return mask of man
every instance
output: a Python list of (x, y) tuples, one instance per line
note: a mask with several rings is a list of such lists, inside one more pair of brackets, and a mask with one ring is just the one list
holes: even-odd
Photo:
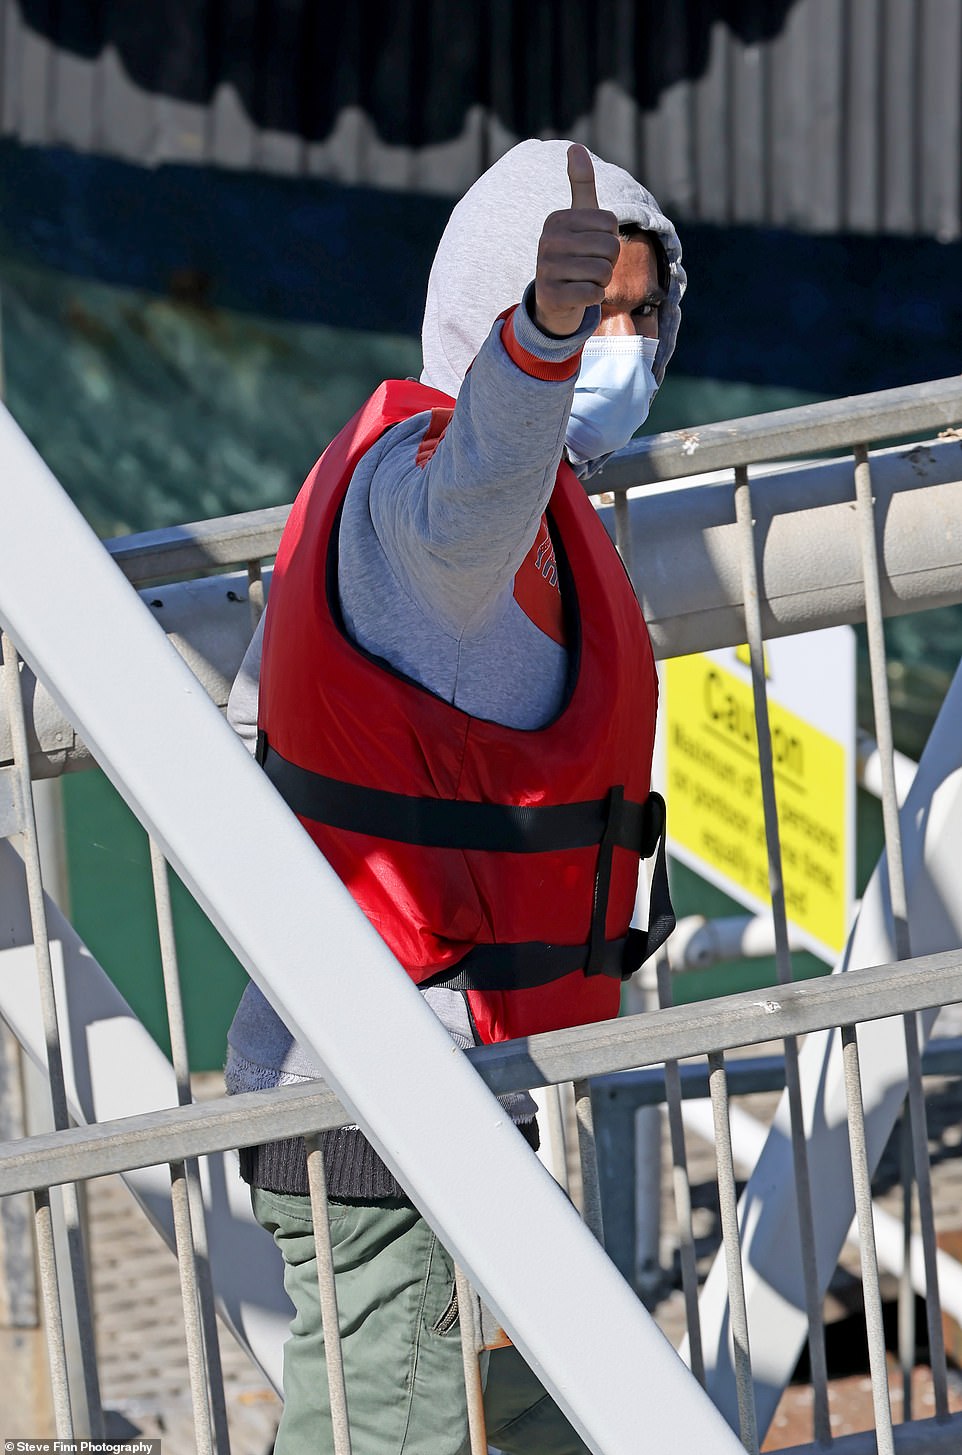
[[(424, 316), (422, 382), (386, 383), (325, 452), (297, 500), (277, 558), (268, 611), (232, 693), (230, 719), (251, 742), (257, 722), (258, 759), (461, 1047), (615, 1016), (621, 979), (640, 962), (643, 937), (629, 928), (640, 852), (651, 852), (660, 824), (647, 811), (656, 690), (651, 649), (632, 589), (573, 472), (586, 476), (641, 426), (674, 346), (685, 279), (676, 232), (642, 186), (576, 144), (525, 141), (496, 163), (455, 207), (434, 260)], [(323, 1138), (355, 1455), (456, 1455), (467, 1439), (452, 1262), (356, 1127)], [(245, 1150), (241, 1161), (258, 1216), (285, 1254), (287, 1287), (297, 1310), (285, 1356), (285, 1402), (277, 1455), (304, 1455), (332, 1448), (304, 1150), (298, 1141)], [(505, 1451), (580, 1452), (585, 1448), (512, 1348), (491, 1352), (485, 1400), (489, 1439)], [(251, 985), (231, 1025), (227, 1085), (238, 1092), (322, 1075)], [(525, 1093), (504, 1099), (514, 1120), (536, 1146), (533, 1100)]]

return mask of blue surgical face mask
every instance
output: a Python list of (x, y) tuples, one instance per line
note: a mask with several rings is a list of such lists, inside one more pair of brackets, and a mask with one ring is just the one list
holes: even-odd
[(659, 339), (640, 336), (595, 336), (588, 339), (584, 347), (566, 434), (566, 444), (570, 458), (576, 464), (598, 459), (624, 446), (646, 420), (657, 386), (652, 372)]

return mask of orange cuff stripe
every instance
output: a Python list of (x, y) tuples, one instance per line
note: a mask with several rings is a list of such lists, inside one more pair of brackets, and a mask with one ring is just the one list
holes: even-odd
[(415, 465), (423, 469), (432, 458), (444, 434), (454, 412), (452, 408), (435, 408), (431, 412), (428, 426), (420, 442), (416, 457)]
[(516, 339), (513, 327), (514, 306), (501, 315), (504, 321), (501, 333), (501, 340), (508, 355), (520, 370), (531, 377), (553, 382), (559, 382), (569, 379), (578, 373), (581, 359), (581, 346), (570, 356), (559, 361), (550, 361), (538, 358), (522, 347)]

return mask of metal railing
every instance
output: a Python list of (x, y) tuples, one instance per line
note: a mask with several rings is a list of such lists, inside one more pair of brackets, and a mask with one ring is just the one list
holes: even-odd
[[(141, 587), (141, 598), (183, 656), (211, 699), (222, 708), (251, 632), (250, 580), (257, 596), (270, 576), (260, 566), (275, 553), (287, 510), (280, 508), (129, 537), (106, 543), (117, 564)], [(688, 490), (627, 499), (628, 485), (618, 486), (614, 508), (603, 512), (634, 570), (657, 657), (662, 659), (742, 641), (745, 629), (738, 532), (731, 479)], [(831, 461), (784, 473), (752, 475), (751, 489), (757, 536), (765, 543), (765, 586), (760, 604), (766, 639), (864, 619), (865, 610), (858, 536), (855, 526), (851, 462)], [(878, 518), (884, 520), (882, 593), (885, 616), (937, 608), (957, 601), (962, 505), (958, 440), (947, 438), (919, 448), (897, 447), (873, 455), (873, 484)], [(89, 753), (74, 725), (62, 714), (45, 684), (25, 680), (32, 772), (47, 777), (84, 764)], [(194, 571), (223, 571), (238, 563), (246, 569), (156, 587), (143, 584)], [(673, 467), (680, 473), (686, 460), (684, 435), (669, 435)], [(0, 765), (0, 829), (9, 819), (10, 791)], [(12, 753), (6, 720), (0, 718), (0, 764), (10, 763)], [(822, 444), (817, 414), (830, 406), (815, 405), (809, 454)], [(613, 462), (596, 478), (598, 490), (611, 491)], [(940, 391), (940, 404), (924, 418), (950, 413)], [(657, 436), (649, 448), (660, 460), (664, 436)], [(881, 436), (886, 431), (883, 415), (875, 426)]]
[[(81, 1257), (65, 1270), (54, 1254), (49, 1190), (118, 1170), (151, 1202), (136, 1169), (170, 1167), (171, 1226), (181, 1270), (198, 1450), (230, 1448), (213, 1312), (215, 1288), (236, 1329), (276, 1378), (279, 1325), (257, 1332), (219, 1276), (217, 1208), (210, 1157), (231, 1148), (360, 1121), (517, 1340), (542, 1363), (548, 1384), (595, 1450), (633, 1449), (640, 1417), (650, 1433), (706, 1451), (729, 1449), (727, 1430), (649, 1335), (645, 1316), (591, 1238), (579, 1238), (564, 1199), (554, 1200), (501, 1123), (492, 1135), (487, 1101), (468, 1065), (494, 1093), (577, 1082), (586, 1213), (603, 1233), (589, 1081), (633, 1067), (661, 1065), (669, 1118), (692, 1368), (753, 1451), (770, 1418), (774, 1386), (759, 1380), (750, 1337), (758, 1321), (742, 1263), (757, 1267), (749, 1218), (739, 1228), (726, 1051), (783, 1039), (789, 1118), (773, 1139), (787, 1144), (803, 1286), (793, 1306), (809, 1340), (817, 1442), (832, 1440), (820, 1307), (850, 1216), (832, 1257), (812, 1203), (809, 1156), (818, 1146), (798, 1037), (841, 1027), (853, 1174), (863, 1250), (878, 1450), (894, 1450), (870, 1206), (870, 1168), (901, 1098), (869, 1081), (865, 1113), (855, 1027), (902, 1016), (914, 1173), (918, 1183), (936, 1410), (927, 1448), (956, 1448), (960, 1422), (949, 1419), (920, 1058), (935, 1007), (962, 998), (961, 932), (941, 954), (920, 955), (903, 871), (881, 623), (883, 614), (962, 600), (962, 459), (958, 439), (867, 457), (868, 443), (959, 424), (962, 381), (955, 380), (654, 438), (614, 459), (592, 487), (615, 492), (614, 531), (642, 598), (660, 656), (748, 639), (752, 661), (779, 989), (673, 1009), (666, 962), (659, 966), (660, 1011), (469, 1053), (453, 1072), (446, 1042), (382, 947), (292, 832), (290, 817), (210, 715), (195, 680), (220, 704), (262, 601), (262, 562), (274, 552), (287, 511), (273, 511), (107, 543), (129, 580), (139, 585), (243, 564), (245, 572), (143, 593), (197, 674), (187, 673), (66, 511), (54, 485), (7, 420), (0, 435), (9, 488), (0, 483), (0, 513), (13, 541), (64, 532), (42, 573), (22, 564), (0, 580), (6, 710), (0, 740), (0, 832), (22, 835), (27, 891), (11, 890), (23, 922), (0, 959), (37, 946), (39, 1002), (23, 1008), (0, 971), (0, 1010), (35, 1056), (45, 1057), (53, 1093), (54, 1130), (0, 1147), (0, 1192), (33, 1191), (59, 1434), (99, 1432), (99, 1404)], [(762, 658), (762, 636), (864, 616), (869, 626), (887, 847), (885, 898), (895, 907), (892, 954), (822, 982), (792, 983)], [(43, 895), (29, 780), (89, 762), (88, 744), (152, 832), (151, 854), (174, 1063), (172, 1078), (143, 1047), (141, 1101), (78, 1045), (119, 1014), (116, 994), (95, 978), (72, 933)], [(323, 1055), (333, 1088), (286, 1088), (192, 1106), (165, 860), (171, 860), (287, 1020)], [(684, 1136), (681, 1060), (707, 1056), (726, 1256), (699, 1302)], [(318, 994), (286, 936), (283, 956), (269, 927), (293, 923), (295, 945), (340, 938), (384, 986), (384, 1033), (374, 1031), (379, 1073), (361, 1087), (356, 1066), (370, 1064), (371, 1046), (357, 1043), (348, 988), (336, 1027), (310, 1009)], [(415, 1044), (447, 1089), (435, 1136), (405, 1136), (405, 1059)], [(901, 821), (911, 835), (920, 804), (946, 794), (954, 742), (946, 730), (927, 753)], [(321, 1160), (315, 1144), (309, 1163), (327, 1337), (337, 1347)], [(733, 464), (736, 479), (689, 492), (626, 500), (630, 486)], [(856, 468), (837, 461), (750, 480), (747, 464), (851, 446)], [(268, 824), (285, 874), (258, 873), (238, 848), (251, 821)], [(77, 1291), (82, 1392), (68, 1362), (60, 1282), (66, 1270)], [(123, 701), (87, 651), (95, 615), (106, 651), (131, 664)], [(523, 1185), (531, 1232), (466, 1216), (472, 1208), (514, 1204)], [(574, 1377), (583, 1340), (619, 1344), (602, 1379)], [(438, 1176), (428, 1148), (462, 1140), (465, 1126), (477, 1128), (470, 1155)], [(567, 1287), (560, 1293), (537, 1261), (546, 1236), (563, 1248)], [(712, 1284), (723, 1283), (734, 1354), (712, 1328)], [(349, 1407), (333, 1360), (338, 1451), (350, 1449)], [(177, 758), (184, 751), (184, 783), (157, 783), (157, 763)], [(476, 1369), (477, 1331), (465, 1320), (466, 1370)], [(217, 833), (191, 822), (202, 792)], [(311, 897), (328, 905), (324, 930), (304, 911)], [(90, 600), (91, 622), (65, 619), (80, 597)], [(79, 1250), (79, 1218), (68, 1204), (68, 1246)], [(0, 888), (19, 872), (8, 855), (0, 861)], [(63, 1026), (70, 1025), (70, 1065), (61, 1068)], [(903, 1372), (915, 1341), (903, 1318)], [(812, 531), (822, 547), (814, 567), (805, 550)], [(19, 665), (14, 640), (46, 686)], [(641, 1365), (652, 1371), (651, 1386), (636, 1388)], [(472, 1450), (485, 1449), (476, 1417)]]

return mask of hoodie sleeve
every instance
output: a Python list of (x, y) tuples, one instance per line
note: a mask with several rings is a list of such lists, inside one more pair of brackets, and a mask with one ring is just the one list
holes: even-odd
[(230, 692), (226, 712), (227, 720), (253, 756), (256, 751), (259, 691), (259, 680), (265, 622), (263, 613), (254, 633)]
[(402, 425), (388, 435), (374, 471), (369, 494), (371, 522), (391, 569), (419, 606), (456, 635), (483, 631), (499, 608), (532, 541), (551, 493), (561, 454), (583, 344), (597, 326), (599, 309), (588, 310), (582, 330), (567, 338), (555, 339), (536, 328), (528, 308), (530, 286), (521, 305), (498, 318), (465, 378), (455, 409), (439, 438), (439, 421), (419, 418), (414, 429)]

